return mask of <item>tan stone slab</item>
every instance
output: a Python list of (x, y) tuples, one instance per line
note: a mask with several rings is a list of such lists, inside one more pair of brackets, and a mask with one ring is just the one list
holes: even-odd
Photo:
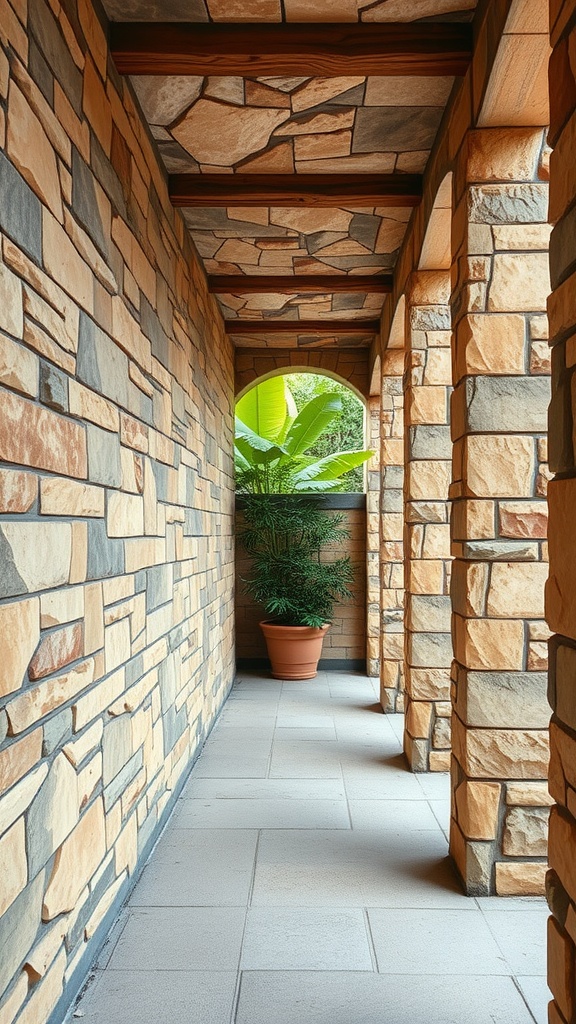
[(252, 157), (241, 163), (240, 167), (243, 173), (294, 173), (294, 165), (293, 148), (291, 142), (287, 142), (274, 146), (260, 155)]
[(19, 976), (14, 986), (0, 1008), (0, 1024), (12, 1024), (16, 1017), (28, 994), (29, 979), (25, 971), (22, 971)]
[(455, 796), (458, 822), (464, 835), (470, 839), (483, 840), (491, 840), (497, 838), (498, 826), (498, 815), (501, 791), (500, 783), (466, 781), (459, 786)]
[(464, 479), (470, 494), (480, 497), (530, 497), (532, 493), (532, 483), (535, 456), (534, 442), (531, 437), (508, 435), (476, 435), (464, 438)]
[(40, 494), (40, 510), (42, 515), (65, 516), (103, 517), (105, 510), (105, 492), (103, 488), (64, 478), (54, 477), (45, 477), (41, 479)]
[(229, 167), (263, 149), (269, 142), (274, 129), (288, 119), (290, 113), (285, 109), (240, 107), (201, 98), (172, 130), (173, 137), (200, 163)]
[(55, 1007), (62, 993), (64, 981), (64, 974), (67, 963), (66, 950), (61, 951), (44, 980), (37, 985), (19, 1017), (20, 1024), (38, 1024), (38, 1022), (47, 1020)]
[[(365, 77), (354, 77), (330, 78), (314, 78), (296, 90), (292, 95), (292, 107), (295, 112), (299, 112), (326, 102), (365, 82)], [(309, 16), (311, 8), (306, 4)], [(291, 2), (301, 2), (301, 0), (291, 0)], [(309, 21), (309, 17), (302, 19)]]
[(496, 864), (496, 891), (498, 896), (543, 896), (545, 892), (545, 879), (547, 868), (546, 863), (537, 864), (529, 863), (509, 863), (501, 862)]
[(549, 757), (548, 735), (546, 730), (470, 729), (455, 721), (453, 731), (454, 754), (468, 777), (479, 779), (546, 779)]
[(42, 746), (42, 729), (37, 729), (21, 740), (12, 743), (0, 752), (0, 790), (4, 792), (16, 783), (36, 765), (41, 758)]
[(283, 136), (288, 135), (292, 136), (311, 135), (334, 132), (353, 127), (356, 109), (343, 107), (341, 110), (315, 114), (304, 119), (291, 119), (274, 131), (275, 136)]
[(45, 780), (48, 773), (48, 765), (44, 763), (28, 774), (5, 795), (0, 798), (0, 833), (4, 833), (28, 808)]
[(55, 153), (42, 124), (21, 91), (13, 81), (10, 88), (8, 114), (7, 148), (8, 155), (32, 189), (52, 212), (58, 220), (62, 221), (63, 214), (59, 178)]
[(554, 802), (548, 790), (547, 782), (509, 782), (506, 787), (506, 804), (510, 806), (551, 806)]
[(116, 491), (111, 491), (108, 496), (108, 503), (106, 520), (108, 536), (113, 537), (140, 537), (144, 532), (144, 502), (140, 496)]
[(2, 886), (0, 890), (0, 917), (5, 912), (24, 888), (27, 882), (27, 868), (24, 819), (22, 816), (12, 828), (0, 838), (0, 862), (3, 866), (2, 873)]
[(46, 270), (62, 288), (69, 295), (83, 308), (89, 313), (93, 313), (93, 275), (66, 233), (55, 218), (44, 207), (43, 214), (43, 257)]
[(39, 618), (40, 604), (37, 598), (0, 605), (0, 695), (4, 696), (17, 690), (22, 686), (27, 668), (40, 636), (40, 622)]
[(522, 671), (524, 667), (524, 626), (522, 620), (504, 619), (464, 619), (457, 614), (454, 618), (454, 654), (457, 661), (471, 670), (501, 670)]
[(0, 292), (2, 299), (0, 306), (0, 327), (15, 337), (22, 338), (23, 328), (22, 295), (22, 284), (18, 277), (9, 270), (4, 264), (0, 263)]
[(487, 613), (494, 616), (511, 617), (543, 617), (544, 593), (545, 584), (548, 576), (548, 566), (544, 563), (496, 562), (492, 567), (490, 584), (487, 597)]
[(83, 815), (75, 829), (64, 842), (57, 852), (51, 876), (45, 893), (42, 912), (43, 920), (48, 921), (53, 919), (63, 912), (72, 911), (84, 887), (90, 880), (106, 853), (103, 803), (99, 797)]
[(88, 659), (66, 673), (41, 683), (25, 691), (22, 695), (15, 698), (6, 707), (12, 733), (17, 734), (25, 730), (54, 710), (74, 697), (92, 683), (94, 678), (94, 659)]
[(352, 131), (334, 131), (329, 134), (315, 135), (299, 135), (294, 138), (294, 153), (296, 161), (324, 159), (332, 157), (345, 157), (351, 154), (352, 140)]
[(488, 310), (497, 312), (504, 311), (517, 311), (538, 312), (546, 309), (547, 300), (551, 290), (548, 252), (527, 252), (512, 254), (495, 254), (493, 262), (493, 273), (488, 292)]
[(34, 474), (10, 469), (0, 469), (0, 512), (7, 513), (28, 512), (36, 500), (38, 489), (38, 479)]
[(81, 426), (47, 409), (40, 408), (14, 394), (6, 394), (3, 398), (3, 415), (0, 430), (0, 456), (7, 461), (60, 472), (68, 476), (85, 477), (87, 470), (85, 433)]

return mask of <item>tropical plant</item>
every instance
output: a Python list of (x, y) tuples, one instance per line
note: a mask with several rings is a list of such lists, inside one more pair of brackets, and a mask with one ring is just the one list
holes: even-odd
[(278, 624), (319, 628), (332, 620), (334, 602), (351, 597), (349, 586), (353, 581), (354, 569), (348, 556), (332, 561), (321, 561), (322, 548), (343, 541), (350, 534), (342, 526), (343, 514), (328, 512), (322, 505), (322, 496), (247, 494), (242, 500), (244, 523), (237, 536), (251, 558), (251, 577), (244, 580), (247, 591)]
[[(316, 396), (330, 391), (339, 395), (342, 405), (342, 411), (336, 415), (331, 423), (310, 448), (308, 454), (319, 459), (334, 452), (364, 449), (365, 423), (365, 405), (347, 385), (321, 374), (309, 372), (287, 374), (286, 381), (299, 411), (309, 401)], [(349, 491), (364, 491), (364, 469), (361, 465), (346, 473), (339, 489)]]
[(236, 456), (237, 489), (242, 493), (276, 493), (327, 492), (341, 489), (343, 475), (368, 460), (374, 452), (367, 450), (340, 451), (318, 458), (309, 451), (343, 408), (340, 396), (333, 391), (315, 395), (299, 412), (284, 377), (278, 376), (264, 381), (254, 387), (237, 403), (235, 452)]

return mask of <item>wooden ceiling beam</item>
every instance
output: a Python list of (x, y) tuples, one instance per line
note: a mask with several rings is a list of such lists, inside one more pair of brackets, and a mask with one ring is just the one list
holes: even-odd
[(292, 76), (460, 76), (466, 73), (472, 57), (472, 26), (463, 23), (311, 24), (215, 24), (144, 22), (113, 23), (110, 27), (111, 52), (120, 74), (141, 75)]
[(179, 207), (292, 207), (335, 208), (343, 206), (361, 207), (414, 207), (420, 203), (422, 195), (422, 176), (409, 174), (321, 174), (297, 174), (291, 175), (261, 174), (196, 174), (172, 174), (169, 179), (169, 192), (172, 205)]
[(370, 334), (378, 334), (380, 330), (380, 320), (343, 320), (321, 321), (317, 320), (281, 321), (268, 320), (256, 321), (246, 321), (239, 319), (225, 321), (226, 333), (230, 335), (276, 335), (283, 334), (302, 335), (300, 334), (362, 336)]
[(312, 275), (300, 276), (278, 275), (274, 276), (214, 275), (208, 277), (208, 285), (210, 293), (239, 295), (250, 294), (289, 294), (304, 293), (317, 294), (340, 293), (387, 294), (392, 291), (393, 279), (391, 275)]

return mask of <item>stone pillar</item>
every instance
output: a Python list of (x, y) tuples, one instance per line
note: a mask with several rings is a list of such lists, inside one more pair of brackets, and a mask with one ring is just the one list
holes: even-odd
[(505, 128), (470, 132), (456, 162), (453, 234), (452, 302), (454, 388), (451, 419), (453, 445), (452, 534), (454, 560), (452, 578), (454, 655), (453, 676), (453, 799), (450, 848), (469, 894), (541, 894), (544, 879), (548, 809), (547, 776), (546, 629), (543, 619), (543, 598), (546, 575), (546, 412), (549, 396), (546, 301), (549, 292), (547, 202), (543, 131)]
[(451, 471), (449, 408), (451, 376), (450, 355), (450, 276), (448, 272), (421, 271), (411, 276), (406, 296), (406, 325), (404, 435), (405, 467), (404, 490), (406, 713), (404, 747), (412, 771), (447, 771), (450, 766), (450, 667), (452, 659), (450, 588), (450, 536), (448, 499)]
[(381, 495), (380, 538), (381, 618), (380, 641), (381, 675), (381, 703), (384, 711), (392, 713), (404, 711), (404, 661), (403, 496), (404, 457), (403, 444), (404, 427), (403, 410), (404, 400), (402, 382), (404, 363), (404, 349), (389, 349), (384, 354), (382, 361), (381, 402)]
[(367, 570), (366, 574), (367, 612), (366, 618), (367, 638), (366, 665), (368, 677), (380, 678), (380, 644), (379, 635), (380, 603), (380, 565), (379, 542), (380, 502), (380, 395), (368, 398), (367, 415), (367, 447), (373, 450), (375, 454), (368, 464), (366, 501), (367, 543), (366, 548)]
[(550, 646), (549, 694), (553, 712), (550, 730), (551, 756), (549, 786), (556, 804), (551, 813), (549, 841), (549, 870), (547, 885), (550, 908), (548, 981), (555, 1001), (549, 1005), (549, 1024), (566, 1024), (575, 1020), (576, 902), (576, 415), (576, 246), (574, 232), (576, 185), (573, 142), (576, 137), (576, 89), (574, 55), (575, 29), (566, 30), (567, 24), (573, 26), (574, 2), (556, 0), (552, 10), (551, 113), (550, 143), (554, 146), (551, 164), (550, 218), (554, 226), (549, 249), (553, 291), (549, 304), (553, 375), (553, 389), (549, 420), (550, 436), (550, 469), (557, 475), (549, 486), (549, 514), (550, 574), (546, 595), (547, 620), (555, 635)]

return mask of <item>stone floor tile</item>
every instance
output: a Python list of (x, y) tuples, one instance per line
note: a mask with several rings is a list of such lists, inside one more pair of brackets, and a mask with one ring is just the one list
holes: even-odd
[(453, 975), (457, 974), (496, 975), (510, 975), (511, 971), (488, 927), (484, 915), (472, 906), (470, 909), (444, 910), (431, 909), (369, 910), (368, 915), (380, 973), (419, 975)]
[(302, 779), (198, 779), (193, 775), (183, 792), (182, 800), (197, 799), (298, 800), (327, 800), (336, 801), (345, 799), (345, 791), (343, 783), (338, 780)]
[(349, 799), (396, 799), (404, 801), (422, 801), (423, 795), (422, 790), (414, 776), (407, 773), (391, 772), (364, 771), (344, 765), (342, 772), (345, 786)]
[(266, 778), (268, 774), (269, 762), (269, 756), (246, 757), (242, 759), (239, 755), (228, 756), (222, 755), (213, 755), (208, 752), (201, 756), (194, 769), (196, 778)]
[(359, 829), (396, 831), (408, 835), (413, 831), (431, 830), (438, 832), (438, 822), (427, 802), (423, 800), (404, 801), (391, 799), (373, 800), (359, 800), (349, 799), (349, 806), (353, 829)]
[(111, 957), (107, 971), (161, 972), (166, 971), (230, 971), (238, 968), (246, 911), (244, 907), (172, 907), (134, 908)]
[(365, 914), (359, 909), (333, 910), (316, 910), (305, 908), (253, 907), (248, 912), (241, 961), (241, 970), (373, 971), (374, 967)]
[(253, 875), (258, 836), (256, 830), (186, 830), (170, 827), (156, 849), (130, 899), (131, 905), (144, 907), (239, 906), (247, 904)]
[(547, 907), (544, 903), (538, 909), (516, 912), (506, 907), (496, 911), (485, 912), (485, 919), (494, 937), (511, 968), (512, 973), (520, 975), (546, 975), (546, 931), (549, 912)]
[(426, 798), (431, 799), (444, 799), (448, 807), (450, 800), (450, 773), (441, 773), (419, 774), (415, 776)]
[(552, 997), (545, 978), (540, 976), (532, 977), (525, 977), (519, 976), (516, 980), (537, 1024), (548, 1024), (548, 1004)]
[(112, 971), (100, 972), (95, 984), (88, 989), (79, 1005), (83, 1024), (123, 1024), (136, 1021), (140, 1024), (158, 1024), (165, 1021), (171, 1024), (190, 1024), (194, 1021), (204, 1024), (229, 1024), (234, 1003), (236, 984), (236, 972), (189, 971)]
[(252, 901), (253, 905), (357, 907), (469, 907), (469, 899), (463, 895), (453, 869), (447, 860), (444, 836), (431, 832), (412, 833), (408, 845), (405, 836), (392, 833), (368, 831), (314, 831), (279, 830), (263, 833), (259, 843)]
[(206, 828), (273, 829), (350, 829), (350, 819), (346, 801), (323, 800), (239, 799), (213, 799), (187, 799), (183, 802), (175, 827), (186, 829)]
[(283, 727), (279, 726), (276, 730), (276, 738), (278, 741), (289, 742), (293, 741), (314, 743), (337, 742), (337, 737), (335, 727), (317, 727), (305, 728)]
[(533, 1024), (533, 1020), (522, 997), (509, 977), (412, 977), (408, 985), (406, 976), (374, 975), (357, 972), (244, 972), (242, 977), (236, 1024), (269, 1024), (273, 1016), (274, 1024)]
[(307, 712), (301, 715), (290, 708), (287, 712), (280, 708), (277, 718), (277, 728), (296, 728), (300, 729), (307, 728), (334, 728), (334, 720), (332, 715), (323, 713)]

